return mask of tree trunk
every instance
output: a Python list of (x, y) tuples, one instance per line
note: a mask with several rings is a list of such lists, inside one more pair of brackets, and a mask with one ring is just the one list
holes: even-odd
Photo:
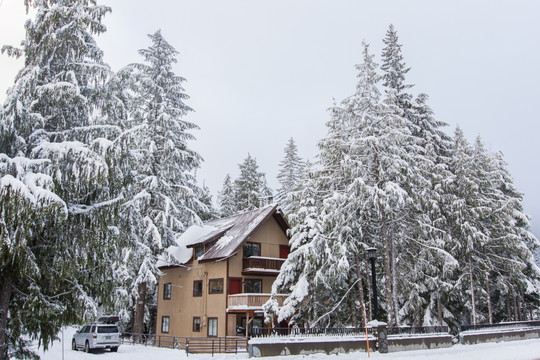
[(384, 256), (385, 274), (385, 285), (386, 301), (388, 321), (388, 326), (394, 326), (393, 322), (394, 316), (393, 312), (392, 289), (392, 283), (393, 281), (391, 269), (391, 263), (390, 242), (388, 236), (388, 230), (386, 224), (386, 216), (384, 211), (382, 209), (381, 214), (381, 229), (382, 235)]
[(509, 291), (506, 296), (507, 314), (507, 321), (512, 321), (512, 315), (510, 301), (510, 297), (511, 295)]
[(491, 301), (490, 289), (489, 274), (486, 274), (486, 289), (487, 293), (488, 309), (489, 323), (492, 324), (494, 324), (493, 323), (492, 302)]
[(472, 321), (473, 325), (476, 325), (476, 307), (474, 287), (474, 279), (473, 275), (472, 262), (471, 255), (469, 255), (469, 270), (470, 278), (471, 292), (472, 308), (472, 312), (471, 317), (472, 315)]
[(7, 359), (8, 342), (7, 333), (7, 320), (9, 309), (9, 304), (12, 292), (12, 288), (13, 282), (10, 276), (5, 276), (0, 286), (0, 359)]
[(398, 287), (397, 285), (396, 266), (396, 247), (392, 240), (390, 241), (391, 253), (391, 264), (392, 286), (392, 299), (393, 317), (394, 315), (393, 322), (394, 326), (399, 326), (398, 311), (399, 307), (398, 306), (398, 296), (397, 291)]
[[(360, 264), (358, 253), (355, 257), (357, 278), (359, 279), (359, 280), (357, 284), (359, 291), (359, 295), (361, 302), (362, 306), (364, 303), (364, 302), (363, 282), (361, 277)], [(364, 319), (366, 314), (363, 313), (365, 309), (363, 305), (361, 310), (362, 314), (362, 316), (360, 316), (361, 320), (360, 318), (361, 327), (364, 327), (365, 325)]]
[(134, 338), (138, 341), (140, 341), (142, 337), (138, 334), (142, 334), (144, 330), (144, 321), (145, 305), (147, 288), (147, 284), (144, 282), (139, 284), (137, 298), (135, 306), (135, 311), (133, 327)]
[[(373, 302), (372, 297), (373, 291), (371, 287), (371, 281), (368, 280), (366, 283), (367, 284), (368, 298), (368, 302), (369, 314), (368, 319), (373, 319), (374, 310), (373, 307)], [(366, 256), (364, 259), (365, 267), (365, 272), (366, 274), (370, 274), (369, 259), (368, 260)]]
[(515, 319), (516, 321), (520, 321), (519, 306), (519, 301), (518, 296), (516, 291), (514, 294), (514, 311)]

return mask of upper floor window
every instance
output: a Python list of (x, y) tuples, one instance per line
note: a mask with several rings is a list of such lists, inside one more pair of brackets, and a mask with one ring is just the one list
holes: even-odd
[(204, 251), (204, 249), (202, 245), (200, 245), (195, 247), (195, 259), (197, 259), (201, 256), (203, 255)]
[(261, 244), (259, 243), (253, 243), (247, 242), (246, 244), (245, 242), (243, 249), (244, 253), (244, 257), (259, 256), (261, 256)]
[(193, 296), (202, 296), (203, 287), (203, 283), (202, 280), (197, 280), (193, 282)]
[(244, 284), (244, 292), (247, 293), (262, 293), (262, 280), (258, 279), (245, 279)]
[(223, 278), (219, 279), (210, 279), (209, 282), (209, 293), (212, 294), (223, 293), (223, 287), (224, 289), (223, 282)]
[(166, 299), (171, 299), (171, 294), (172, 284), (170, 283), (165, 283), (163, 289), (163, 299), (168, 300)]

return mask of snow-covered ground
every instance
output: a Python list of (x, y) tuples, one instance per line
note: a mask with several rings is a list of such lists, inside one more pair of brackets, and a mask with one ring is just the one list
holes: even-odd
[[(401, 352), (385, 354), (371, 353), (371, 359), (406, 360), (478, 360), (482, 359), (497, 360), (540, 360), (540, 339), (483, 344), (477, 345), (456, 345), (451, 348), (443, 349)], [(147, 347), (136, 345), (122, 345), (116, 354), (108, 351), (102, 351), (89, 354), (79, 351), (72, 351), (70, 345), (75, 328), (69, 328), (64, 331), (64, 354), (62, 358), (62, 343), (57, 340), (47, 352), (36, 349), (43, 360), (100, 359), (150, 360), (183, 359), (212, 359), (212, 355), (195, 355), (191, 354), (187, 358), (185, 351), (160, 348)], [(358, 352), (349, 354), (329, 355), (321, 354), (262, 358), (268, 360), (284, 359), (288, 360), (309, 359), (332, 360), (349, 360), (368, 359), (367, 353)], [(220, 360), (247, 359), (247, 354), (216, 354), (213, 359)]]

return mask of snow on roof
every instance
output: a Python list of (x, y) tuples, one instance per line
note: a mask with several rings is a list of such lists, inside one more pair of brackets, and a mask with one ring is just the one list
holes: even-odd
[(272, 215), (279, 217), (279, 221), (285, 229), (288, 225), (283, 215), (276, 204), (273, 204), (262, 208), (237, 214), (226, 218), (210, 221), (202, 225), (194, 225), (188, 228), (177, 240), (177, 245), (167, 249), (170, 255), (183, 264), (187, 263), (192, 257), (192, 247), (205, 244), (215, 240), (218, 241), (207, 252), (198, 258), (199, 261), (207, 261), (223, 259), (233, 255), (259, 225)]

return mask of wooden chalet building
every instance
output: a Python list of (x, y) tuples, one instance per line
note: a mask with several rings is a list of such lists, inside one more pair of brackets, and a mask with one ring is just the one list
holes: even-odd
[[(250, 327), (264, 327), (262, 305), (269, 299), (272, 285), (278, 274), (281, 266), (289, 253), (289, 240), (286, 233), (289, 226), (281, 210), (274, 204), (255, 210), (208, 222), (200, 226), (191, 226), (178, 240), (179, 246), (171, 253), (184, 265), (165, 265), (160, 267), (163, 274), (159, 281), (156, 335), (170, 335), (180, 337), (217, 337), (245, 335)], [(285, 296), (278, 298), (280, 305)]]

